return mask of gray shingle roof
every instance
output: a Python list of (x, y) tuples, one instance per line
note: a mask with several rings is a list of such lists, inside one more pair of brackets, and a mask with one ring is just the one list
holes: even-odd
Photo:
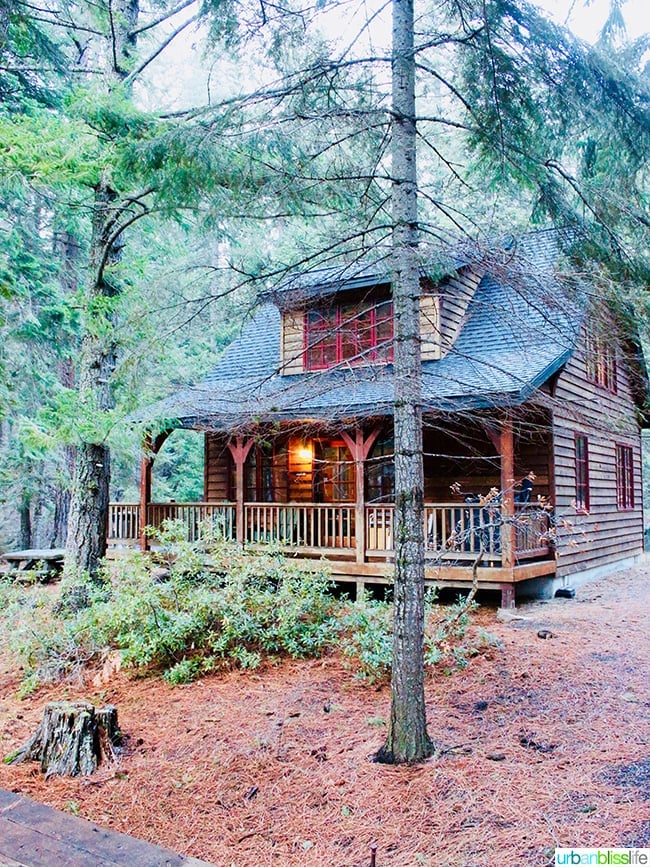
[[(545, 252), (537, 259), (537, 276), (523, 278), (517, 267), (496, 266), (500, 278), (488, 275), (482, 279), (467, 309), (463, 326), (452, 350), (442, 359), (423, 363), (424, 411), (443, 411), (522, 404), (567, 361), (575, 347), (582, 317), (582, 303), (577, 295), (562, 289), (548, 270)], [(257, 421), (282, 421), (296, 419), (328, 420), (393, 413), (393, 365), (380, 365), (280, 376), (280, 313), (274, 304), (265, 303), (227, 350), (211, 374), (202, 382), (156, 403), (141, 414), (140, 420), (173, 420), (177, 426), (229, 429)]]

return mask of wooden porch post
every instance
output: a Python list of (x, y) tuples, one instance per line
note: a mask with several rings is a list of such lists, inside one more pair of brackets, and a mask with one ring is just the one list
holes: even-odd
[(143, 453), (141, 458), (140, 481), (139, 522), (139, 531), (140, 549), (144, 552), (148, 550), (149, 546), (149, 540), (145, 532), (147, 524), (147, 516), (148, 506), (151, 500), (152, 475), (153, 459), (151, 435), (147, 434), (144, 438), (143, 445)]
[(140, 479), (139, 527), (140, 548), (143, 552), (148, 550), (150, 546), (149, 540), (145, 532), (148, 522), (148, 507), (151, 502), (153, 464), (156, 455), (172, 431), (167, 429), (153, 438), (150, 432), (146, 433), (143, 438)]
[[(515, 511), (514, 484), (514, 441), (512, 420), (508, 418), (502, 422), (500, 434), (501, 478), (500, 482), (502, 502), (501, 514), (502, 518), (501, 532), (502, 568), (506, 570), (512, 570), (515, 564), (515, 530), (513, 522)], [(502, 607), (514, 607), (514, 585), (504, 583), (501, 587), (502, 593)]]
[(246, 439), (241, 436), (236, 436), (234, 443), (232, 440), (228, 442), (228, 447), (232, 455), (236, 469), (236, 539), (239, 544), (244, 544), (246, 535), (244, 523), (245, 519), (244, 496), (245, 494), (244, 465), (254, 441), (253, 438)]
[[(355, 539), (356, 561), (359, 565), (365, 562), (366, 534), (365, 529), (365, 502), (364, 467), (366, 459), (380, 432), (380, 428), (373, 429), (365, 440), (363, 430), (358, 427), (355, 431), (354, 440), (347, 432), (342, 432), (342, 436), (352, 455), (355, 465)], [(362, 589), (364, 583), (360, 581)], [(359, 586), (357, 586), (357, 596), (359, 590)]]

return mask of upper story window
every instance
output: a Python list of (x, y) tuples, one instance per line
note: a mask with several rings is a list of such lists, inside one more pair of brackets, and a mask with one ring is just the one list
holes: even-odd
[(593, 383), (616, 394), (617, 388), (617, 365), (615, 348), (602, 336), (590, 333), (587, 335), (585, 353), (587, 378)]
[(392, 301), (383, 299), (376, 301), (365, 300), (352, 302), (333, 302), (327, 306), (308, 311), (305, 315), (305, 366), (307, 370), (328, 369), (344, 362), (354, 364), (389, 362), (393, 360), (393, 316)]

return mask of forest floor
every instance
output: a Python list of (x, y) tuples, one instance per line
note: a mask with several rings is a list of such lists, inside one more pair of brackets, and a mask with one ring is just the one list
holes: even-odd
[(435, 669), (425, 682), (429, 728), (437, 754), (421, 767), (396, 768), (372, 763), (372, 753), (382, 744), (389, 710), (389, 690), (358, 684), (334, 654), (318, 660), (286, 661), (254, 673), (236, 672), (207, 678), (189, 686), (171, 687), (159, 678), (131, 679), (123, 672), (106, 673), (105, 683), (70, 684), (44, 688), (20, 701), (16, 694), (20, 679), (5, 659), (0, 666), (0, 752), (4, 755), (26, 741), (35, 728), (46, 701), (75, 698), (117, 705), (127, 744), (116, 766), (105, 766), (90, 778), (44, 780), (37, 765), (0, 766), (0, 786), (112, 828), (225, 867), (315, 865), (368, 867), (371, 843), (377, 846), (377, 866), (481, 867), (496, 864), (547, 865), (556, 846), (650, 846), (649, 655), (650, 569), (628, 570), (578, 589), (576, 599), (530, 603), (517, 610), (526, 619), (500, 622), (494, 609), (482, 608), (476, 621), (502, 642), (470, 661), (466, 669), (448, 676)]

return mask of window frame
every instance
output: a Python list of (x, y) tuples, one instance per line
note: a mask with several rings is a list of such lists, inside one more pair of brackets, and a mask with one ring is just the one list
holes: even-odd
[(589, 382), (610, 393), (618, 394), (618, 371), (617, 354), (615, 346), (610, 350), (604, 337), (587, 331), (585, 346), (585, 360), (586, 376)]
[[(589, 461), (589, 440), (587, 434), (576, 432), (574, 436), (575, 487), (575, 508), (578, 513), (588, 513), (590, 509), (590, 484)], [(582, 443), (584, 454), (579, 455), (579, 443)]]
[(617, 509), (620, 511), (633, 511), (635, 507), (634, 474), (634, 451), (633, 446), (622, 443), (616, 443), (615, 461), (616, 469), (616, 493)]
[[(345, 363), (355, 366), (367, 364), (388, 364), (393, 362), (393, 349), (394, 323), (392, 298), (355, 301), (336, 301), (329, 306), (315, 307), (304, 312), (303, 333), (303, 364), (306, 371), (328, 370)], [(390, 337), (379, 339), (378, 331), (387, 322), (390, 326)], [(326, 357), (326, 351), (334, 348), (333, 361)], [(387, 305), (387, 315), (378, 315), (379, 310)], [(323, 325), (309, 319), (313, 317), (319, 317)], [(352, 352), (347, 351), (350, 343), (355, 344)]]

